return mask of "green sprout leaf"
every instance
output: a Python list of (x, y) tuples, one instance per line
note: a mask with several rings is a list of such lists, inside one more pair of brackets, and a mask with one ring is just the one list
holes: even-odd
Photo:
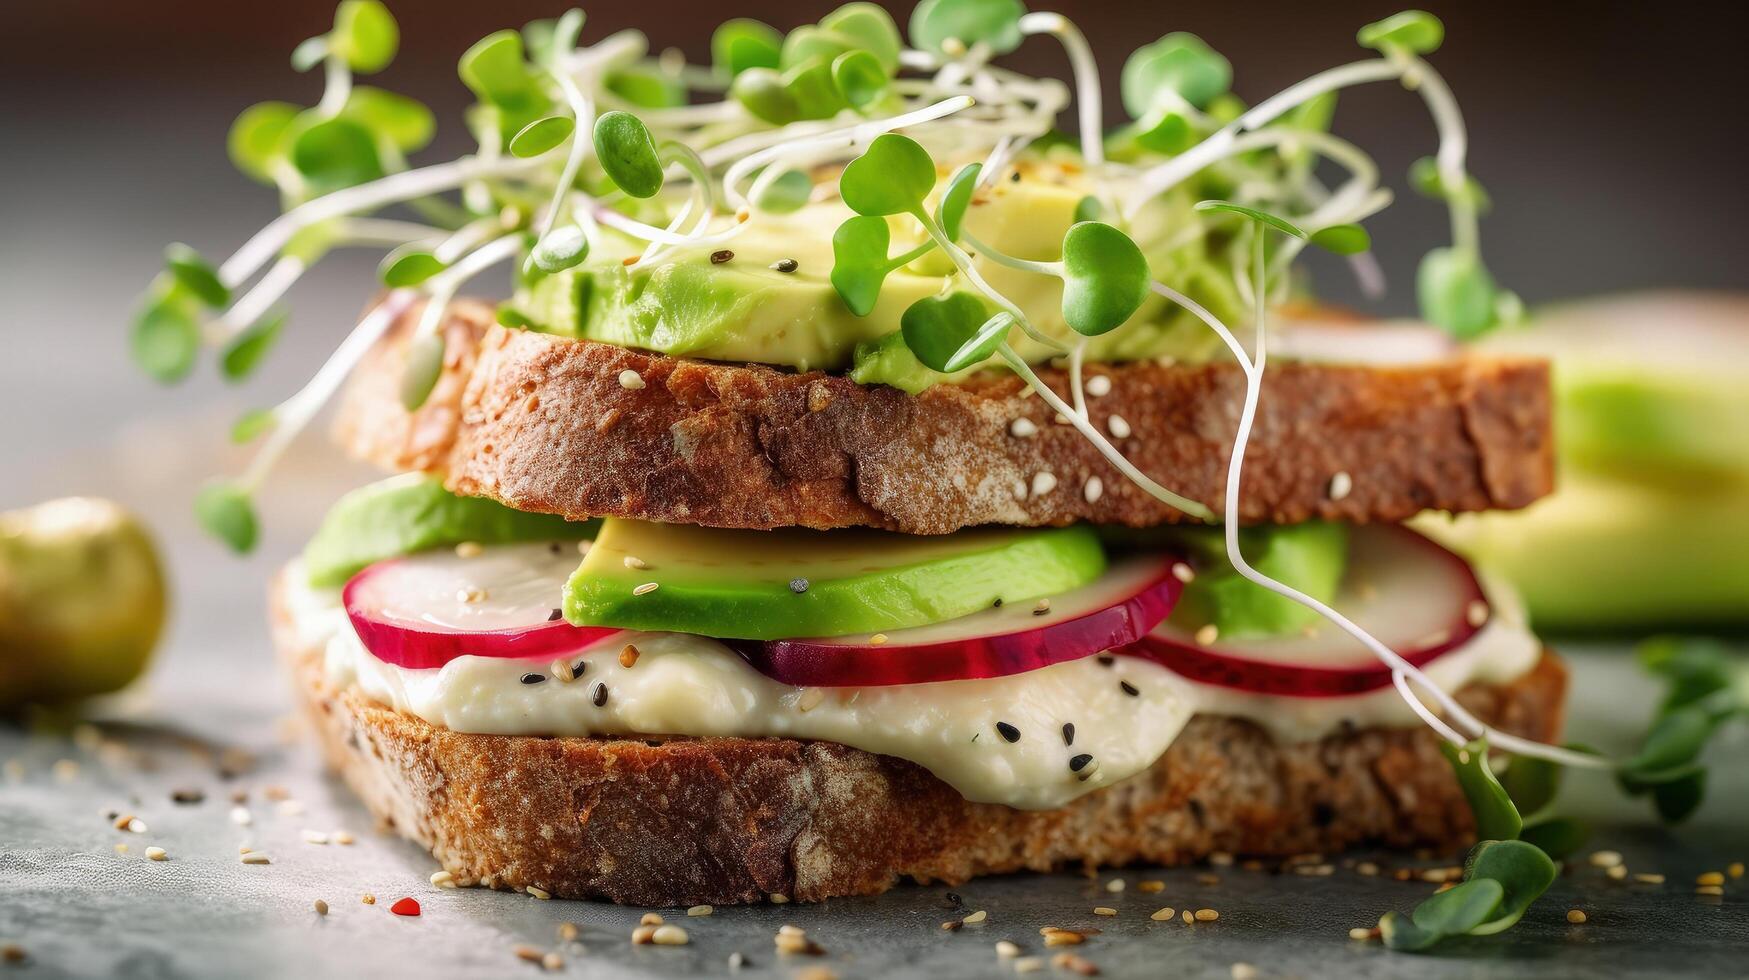
[(804, 172), (792, 169), (782, 173), (762, 190), (755, 202), (760, 209), (772, 213), (789, 213), (800, 209), (810, 201), (814, 185), (812, 179)]
[(1231, 64), (1193, 33), (1174, 32), (1134, 52), (1126, 61), (1120, 77), (1120, 94), (1126, 110), (1134, 120), (1147, 118), (1159, 108), (1178, 108), (1183, 102), (1200, 109), (1227, 91), (1232, 79)]
[(1019, 47), (1023, 39), (1019, 21), (1027, 10), (1021, 0), (925, 0), (915, 8), (909, 23), (909, 33), (913, 46), (942, 55), (946, 41), (956, 40), (968, 48), (981, 41), (996, 55), (1006, 54)]
[(720, 25), (712, 35), (711, 48), (714, 68), (732, 78), (751, 68), (777, 69), (779, 60), (783, 37), (777, 30), (762, 22), (746, 18), (734, 18)]
[(342, 0), (336, 11), (334, 28), (329, 36), (328, 49), (356, 72), (366, 74), (377, 72), (388, 66), (398, 51), (399, 31), (396, 20), (384, 5), (376, 0)]
[(342, 116), (311, 122), (307, 117), (294, 124), (290, 156), (293, 165), (309, 184), (314, 193), (320, 194), (365, 183), (384, 176), (385, 172), (373, 133), (358, 123)]
[(1550, 817), (1526, 825), (1520, 834), (1520, 840), (1535, 846), (1555, 860), (1561, 860), (1579, 851), (1590, 837), (1590, 827), (1582, 821), (1566, 817)]
[(513, 136), (508, 147), (513, 156), (526, 159), (542, 155), (564, 143), (575, 132), (575, 120), (568, 116), (546, 116), (529, 123)]
[(1666, 711), (1703, 700), (1733, 687), (1736, 682), (1736, 673), (1731, 657), (1718, 641), (1665, 636), (1650, 639), (1640, 645), (1636, 654), (1643, 668), (1666, 679), (1670, 685), (1659, 711)]
[(937, 208), (937, 221), (948, 240), (957, 242), (962, 231), (963, 221), (977, 185), (981, 173), (982, 163), (975, 162), (961, 167), (951, 178)]
[(589, 251), (589, 241), (581, 226), (571, 224), (552, 230), (540, 240), (530, 252), (531, 263), (543, 273), (552, 274), (574, 267), (585, 260)]
[(1484, 840), (1472, 850), (1466, 862), (1465, 880), (1488, 879), (1498, 882), (1504, 890), (1504, 896), (1493, 918), (1467, 931), (1473, 935), (1490, 935), (1503, 931), (1516, 923), (1533, 902), (1545, 892), (1555, 879), (1557, 870), (1553, 860), (1539, 848), (1527, 842), (1514, 840)]
[(1136, 142), (1143, 148), (1166, 154), (1177, 154), (1185, 151), (1201, 139), (1191, 120), (1183, 113), (1162, 107), (1158, 109), (1134, 131)]
[(416, 243), (410, 243), (398, 247), (387, 254), (379, 265), (378, 272), (380, 280), (387, 286), (393, 288), (403, 288), (419, 285), (448, 267), (426, 247)]
[(273, 427), (277, 422), (277, 417), (274, 411), (267, 409), (254, 409), (245, 413), (236, 420), (230, 432), (231, 442), (239, 445), (251, 442), (258, 438)]
[(1444, 27), (1439, 18), (1425, 11), (1410, 9), (1362, 27), (1357, 34), (1357, 41), (1364, 47), (1382, 51), (1394, 48), (1420, 54), (1428, 54), (1438, 49), (1444, 39)]
[(779, 127), (802, 118), (801, 110), (795, 97), (785, 85), (783, 76), (774, 68), (755, 66), (743, 70), (736, 75), (728, 93), (757, 119)]
[(637, 63), (621, 67), (607, 74), (603, 83), (608, 90), (632, 105), (644, 108), (670, 108), (685, 105), (687, 101), (687, 88), (680, 79), (653, 63)]
[(287, 318), (285, 312), (275, 312), (252, 325), (232, 340), (221, 356), (220, 362), (221, 372), (226, 379), (233, 382), (243, 380), (253, 373), (280, 337)]
[(830, 71), (833, 81), (843, 98), (850, 106), (860, 109), (879, 99), (888, 86), (890, 78), (876, 57), (865, 49), (839, 54), (831, 63)]
[(228, 154), (234, 166), (247, 176), (268, 184), (275, 183), (274, 166), (285, 157), (283, 142), (288, 128), (302, 111), (296, 106), (286, 102), (272, 101), (257, 104), (245, 109), (232, 124), (227, 139)]
[(190, 246), (180, 243), (174, 243), (166, 248), (165, 258), (167, 270), (176, 283), (206, 306), (213, 308), (219, 308), (229, 304), (231, 292), (220, 280), (217, 270)]
[(433, 390), (442, 373), (446, 344), (442, 331), (419, 336), (409, 346), (400, 388), (400, 398), (405, 409), (410, 412), (416, 411), (423, 406)]
[(504, 30), (489, 35), (468, 49), (458, 62), (458, 73), (464, 83), (484, 103), (496, 107), (505, 121), (506, 136), (549, 111), (552, 102), (541, 86), (541, 75), (525, 61), (523, 37), (516, 31)]
[(927, 297), (912, 304), (901, 316), (901, 331), (905, 344), (923, 364), (937, 371), (950, 372), (987, 358), (1000, 345), (1013, 318), (991, 317), (983, 301), (970, 293), (956, 291), (944, 297)]
[(372, 86), (354, 86), (341, 115), (358, 123), (403, 154), (416, 152), (429, 145), (435, 133), (436, 123), (431, 110), (416, 100)]
[(1460, 339), (1472, 339), (1486, 332), (1496, 323), (1496, 289), (1493, 279), (1474, 252), (1446, 247), (1433, 249), (1424, 257), (1418, 272), (1417, 285), (1418, 298), (1423, 317)]
[(921, 212), (924, 200), (933, 188), (936, 177), (935, 165), (927, 151), (913, 139), (896, 133), (886, 133), (875, 138), (864, 153), (845, 168), (840, 179), (840, 191), (845, 204), (860, 215), (877, 216)]
[(885, 9), (875, 3), (865, 2), (851, 2), (838, 8), (820, 20), (819, 28), (848, 49), (866, 51), (874, 56), (889, 77), (898, 71), (903, 44), (897, 26)]
[(1073, 214), (1073, 222), (1093, 221), (1102, 220), (1106, 210), (1104, 205), (1095, 195), (1086, 195), (1077, 201)]
[(1231, 213), (1263, 224), (1296, 238), (1307, 240), (1308, 236), (1302, 229), (1280, 217), (1261, 210), (1220, 200), (1206, 200), (1198, 202), (1195, 206), (1196, 211), (1208, 213)]
[(1478, 878), (1463, 882), (1433, 896), (1421, 903), (1412, 914), (1412, 922), (1420, 930), (1446, 936), (1465, 934), (1494, 918), (1504, 899), (1505, 891), (1500, 882), (1487, 878)]
[(1096, 336), (1114, 329), (1129, 319), (1147, 298), (1152, 276), (1147, 260), (1129, 237), (1111, 225), (1093, 221), (1074, 224), (1065, 235), (1062, 247), (1064, 288), (1061, 311), (1069, 327), (1086, 336)]
[(831, 59), (825, 57), (815, 57), (786, 69), (781, 76), (786, 91), (793, 100), (801, 119), (820, 119), (829, 118), (848, 105), (833, 75)]
[(1559, 764), (1546, 759), (1518, 755), (1511, 758), (1500, 778), (1500, 783), (1521, 814), (1534, 814), (1549, 806), (1557, 795), (1563, 770)]
[(1516, 807), (1488, 764), (1487, 745), (1485, 739), (1477, 739), (1461, 748), (1442, 742), (1441, 750), (1451, 765), (1474, 816), (1477, 835), (1481, 840), (1515, 840), (1522, 828), (1522, 819)]
[(1415, 925), (1410, 918), (1402, 916), (1395, 912), (1388, 912), (1380, 919), (1379, 926), (1382, 940), (1387, 947), (1394, 950), (1409, 952), (1417, 952), (1429, 949), (1445, 937), (1442, 933), (1422, 929)]
[(554, 22), (551, 34), (546, 40), (545, 49), (541, 56), (541, 62), (551, 67), (557, 66), (561, 58), (570, 54), (576, 49), (585, 21), (585, 12), (579, 8), (570, 8)]
[(1352, 255), (1367, 252), (1371, 247), (1370, 234), (1360, 225), (1351, 223), (1329, 226), (1311, 234), (1310, 243), (1338, 255)]
[(186, 377), (195, 364), (200, 345), (200, 327), (196, 316), (197, 302), (182, 289), (173, 286), (159, 291), (136, 316), (131, 337), (131, 350), (135, 361), (149, 376), (162, 383), (174, 383)]
[(1482, 186), (1472, 175), (1465, 174), (1464, 185), (1455, 194), (1446, 187), (1437, 160), (1431, 157), (1423, 157), (1412, 163), (1409, 173), (1409, 179), (1413, 188), (1422, 195), (1439, 200), (1467, 202), (1484, 214), (1491, 206), (1491, 200)]
[(890, 242), (890, 232), (885, 217), (864, 215), (850, 218), (838, 227), (833, 236), (834, 265), (830, 277), (831, 284), (856, 316), (867, 316), (876, 306), (885, 277), (890, 271), (887, 253)]
[(258, 523), (249, 494), (241, 488), (230, 483), (220, 482), (207, 485), (197, 496), (194, 505), (196, 519), (202, 528), (239, 554), (246, 554), (254, 548), (258, 538)]
[(1688, 704), (1663, 712), (1655, 722), (1638, 753), (1621, 764), (1621, 773), (1625, 780), (1637, 779), (1646, 785), (1661, 782), (1664, 774), (1679, 774), (1698, 758), (1716, 725), (1714, 717), (1700, 705)]
[(660, 191), (664, 181), (663, 169), (656, 146), (648, 128), (637, 116), (622, 110), (614, 110), (597, 117), (593, 132), (593, 142), (602, 168), (610, 180), (628, 195), (642, 199), (650, 198)]

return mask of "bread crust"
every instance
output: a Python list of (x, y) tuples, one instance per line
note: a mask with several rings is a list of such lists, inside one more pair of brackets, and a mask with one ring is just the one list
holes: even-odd
[[(438, 470), (458, 494), (492, 497), (518, 509), (582, 518), (605, 516), (738, 528), (870, 526), (933, 535), (977, 524), (1060, 525), (1081, 521), (1142, 527), (1186, 519), (1121, 476), (1083, 437), (1009, 375), (936, 386), (918, 395), (829, 375), (696, 361), (495, 326), (483, 305), (458, 304), (448, 329), (463, 345), (427, 407), (410, 417), (394, 397), (405, 340), (405, 323), (361, 365), (344, 401), (336, 431), (349, 452), (394, 470)], [(1355, 522), (1398, 522), (1427, 509), (1470, 511), (1524, 507), (1553, 489), (1548, 365), (1541, 360), (1472, 357), (1398, 368), (1283, 363), (1268, 370), (1247, 461), (1240, 516), (1245, 523), (1292, 523), (1315, 518)], [(1243, 374), (1231, 363), (1191, 366), (1141, 362), (1093, 368), (1111, 380), (1111, 393), (1089, 400), (1092, 418), (1140, 468), (1167, 486), (1218, 509), (1244, 386)], [(1044, 368), (1040, 378), (1066, 396), (1065, 372)], [(1333, 498), (1330, 486), (1344, 472), (1351, 490)], [(1037, 434), (1015, 435), (1016, 419), (1026, 419)], [(630, 370), (642, 387), (620, 384)]]
[[(1310, 742), (1283, 744), (1245, 720), (1199, 714), (1151, 769), (1052, 811), (1027, 811), (970, 802), (916, 764), (831, 743), (749, 738), (552, 738), (467, 734), (442, 729), (328, 684), (321, 651), (301, 645), (276, 587), (272, 602), (276, 641), (327, 759), (379, 819), (426, 848), (455, 875), (491, 886), (649, 906), (746, 903), (781, 895), (802, 901), (881, 893), (903, 879), (954, 884), (978, 875), (1025, 870), (1196, 862), (1216, 852), (1278, 857), (1376, 844), (1398, 848), (1456, 846), (1471, 834), (1470, 814), (1429, 729), (1353, 729)], [(1552, 742), (1561, 730), (1566, 671), (1550, 653), (1529, 673), (1508, 685), (1470, 685), (1457, 696), (1476, 715), (1508, 732)]]

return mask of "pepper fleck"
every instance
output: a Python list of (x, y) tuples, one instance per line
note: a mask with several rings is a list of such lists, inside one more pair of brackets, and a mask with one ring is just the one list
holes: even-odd
[(1132, 697), (1139, 696), (1139, 690), (1128, 681), (1120, 681), (1120, 687), (1126, 694)]
[(561, 608), (554, 608), (550, 613), (547, 620), (549, 622), (555, 622), (561, 619), (563, 615)]
[(527, 672), (522, 675), (520, 679), (522, 684), (531, 685), (542, 683), (546, 680), (546, 675), (538, 672)]
[(1018, 183), (1021, 181), (1022, 177), (1021, 173), (1017, 170), (1011, 173), (1009, 178), (1012, 183)]
[(608, 690), (604, 682), (598, 682), (592, 694), (592, 701), (595, 706), (600, 707), (605, 706), (608, 700)]
[(802, 594), (807, 592), (810, 584), (807, 578), (794, 578), (789, 583), (789, 587), (793, 594)]
[(1068, 764), (1071, 771), (1079, 773), (1092, 761), (1093, 755), (1084, 753), (1075, 756), (1070, 759)]
[(1075, 733), (1075, 727), (1073, 723), (1065, 723), (1062, 728), (1062, 734), (1066, 746), (1073, 744)]
[(793, 273), (798, 269), (799, 265), (798, 261), (792, 258), (783, 258), (773, 263), (770, 267), (774, 270), (783, 273)]
[(994, 599), (993, 604), (993, 608), (1000, 608), (1003, 604), (1003, 599), (999, 596)]
[(1115, 663), (1115, 657), (1109, 654), (1097, 656), (1097, 661), (1101, 666), (1108, 667), (1112, 667)]
[(730, 250), (724, 249), (715, 251), (711, 254), (710, 258), (711, 264), (722, 264), (727, 262), (734, 258), (734, 252)]
[(1021, 736), (1019, 729), (1011, 724), (998, 721), (995, 726), (999, 734), (1007, 741), (1011, 743), (1018, 742)]

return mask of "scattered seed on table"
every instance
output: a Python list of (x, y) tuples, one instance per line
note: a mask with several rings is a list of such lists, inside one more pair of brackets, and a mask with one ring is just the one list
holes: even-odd
[(967, 924), (976, 924), (981, 923), (987, 920), (987, 910), (977, 910), (965, 916), (962, 921)]
[(1162, 907), (1151, 914), (1150, 918), (1155, 921), (1169, 921), (1177, 914), (1175, 909), (1171, 907)]
[(1582, 924), (1586, 922), (1588, 917), (1586, 913), (1580, 909), (1574, 908), (1568, 910), (1566, 914), (1566, 920), (1572, 924)]
[(164, 848), (156, 846), (150, 846), (145, 849), (145, 855), (149, 860), (156, 861), (165, 861), (169, 858), (167, 852)]
[(538, 900), (551, 900), (551, 893), (542, 888), (531, 885), (525, 887), (524, 891), (530, 896)]

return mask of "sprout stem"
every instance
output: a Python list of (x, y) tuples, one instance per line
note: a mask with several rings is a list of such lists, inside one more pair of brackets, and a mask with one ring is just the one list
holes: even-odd
[(324, 59), (325, 87), (317, 109), (324, 117), (331, 118), (339, 115), (344, 109), (350, 97), (353, 84), (352, 72), (344, 60), (335, 53), (330, 52)]
[(1019, 27), (1023, 34), (1050, 34), (1059, 39), (1068, 55), (1075, 79), (1082, 155), (1090, 168), (1104, 165), (1102, 91), (1095, 57), (1084, 35), (1074, 24), (1060, 14), (1041, 12), (1025, 14), (1020, 20)]
[(1067, 349), (1062, 343), (1038, 331), (1018, 306), (988, 283), (977, 270), (968, 255), (950, 240), (926, 211), (920, 209), (912, 214), (923, 226), (930, 237), (940, 246), (963, 275), (980, 291), (1014, 317), (1017, 325), (1032, 339), (1057, 353), (1066, 353)]
[(207, 332), (209, 342), (218, 347), (228, 343), (258, 321), (301, 276), (308, 266), (300, 257), (287, 255), (279, 258), (263, 277), (228, 310), (214, 321)]

